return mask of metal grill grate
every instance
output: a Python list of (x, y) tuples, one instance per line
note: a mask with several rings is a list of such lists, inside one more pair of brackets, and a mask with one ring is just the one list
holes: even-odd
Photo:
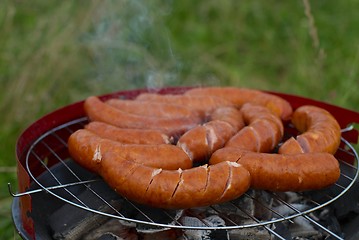
[[(26, 167), (29, 174), (39, 188), (12, 195), (16, 197), (44, 191), (56, 197), (69, 204), (91, 212), (114, 218), (139, 224), (162, 228), (196, 229), (203, 230), (225, 230), (251, 228), (257, 228), (264, 229), (279, 239), (286, 239), (270, 225), (284, 221), (292, 223), (294, 218), (303, 217), (318, 228), (337, 239), (343, 239), (321, 224), (317, 220), (310, 216), (311, 213), (332, 203), (349, 190), (358, 177), (358, 156), (354, 148), (343, 138), (341, 147), (338, 152), (342, 159), (353, 158), (352, 164), (339, 158), (341, 175), (337, 183), (327, 189), (319, 191), (299, 193), (300, 200), (306, 202), (307, 207), (303, 209), (287, 200), (286, 195), (281, 193), (265, 192), (270, 198), (267, 202), (260, 198), (262, 191), (249, 191), (240, 198), (226, 203), (207, 207), (204, 211), (216, 214), (226, 220), (226, 226), (214, 226), (210, 224), (202, 216), (196, 216), (195, 211), (190, 213), (204, 224), (200, 226), (188, 224), (178, 221), (178, 216), (183, 212), (149, 208), (126, 200), (117, 195), (110, 201), (96, 190), (107, 186), (102, 180), (80, 168), (75, 167), (67, 151), (67, 140), (71, 133), (87, 124), (87, 118), (80, 118), (57, 127), (47, 132), (35, 141), (29, 149), (26, 156)], [(248, 200), (256, 202), (259, 207), (267, 212), (267, 216), (258, 217), (243, 207)], [(100, 211), (92, 206), (87, 199), (81, 197), (82, 190), (88, 192), (94, 200), (107, 206), (110, 211)], [(228, 216), (228, 209), (233, 209), (250, 220), (244, 223), (239, 223)], [(51, 176), (53, 182), (40, 182), (37, 177), (40, 171)], [(120, 209), (113, 201), (126, 202), (126, 210)], [(62, 173), (67, 177), (59, 176), (53, 169), (61, 167)], [(291, 214), (283, 214), (283, 209)], [(131, 208), (131, 214), (128, 214), (128, 208)], [(349, 128), (342, 131), (350, 131)]]

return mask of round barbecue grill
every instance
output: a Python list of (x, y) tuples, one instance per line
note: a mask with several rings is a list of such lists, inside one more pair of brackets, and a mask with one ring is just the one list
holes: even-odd
[[(112, 191), (101, 178), (85, 170), (72, 161), (67, 150), (67, 140), (71, 133), (83, 127), (88, 122), (82, 107), (83, 102), (74, 103), (47, 115), (37, 121), (24, 131), (18, 140), (16, 154), (17, 152), (19, 192), (13, 193), (9, 184), (9, 190), (14, 197), (13, 206), (13, 217), (16, 227), (23, 238), (30, 239), (49, 239), (56, 238), (63, 239), (70, 234), (75, 234), (69, 226), (58, 220), (62, 218), (70, 222), (76, 220), (76, 208), (82, 217), (84, 213), (99, 217), (95, 219), (116, 219), (124, 223), (135, 225), (143, 231), (148, 230), (159, 231), (169, 229), (173, 229), (181, 231), (194, 230), (205, 230), (226, 231), (226, 237), (230, 231), (253, 228), (259, 228), (279, 239), (287, 239), (284, 235), (271, 226), (285, 222), (291, 224), (293, 220), (300, 217), (305, 219), (323, 232), (336, 239), (343, 239), (340, 235), (323, 225), (309, 214), (324, 208), (337, 200), (348, 191), (356, 182), (358, 175), (358, 155), (350, 142), (357, 143), (358, 133), (351, 124), (359, 121), (359, 113), (302, 97), (271, 92), (289, 101), (294, 109), (302, 105), (310, 104), (325, 108), (335, 116), (342, 128), (342, 141), (336, 156), (340, 163), (341, 173), (340, 179), (331, 187), (318, 191), (295, 193), (295, 197), (301, 203), (291, 201), (292, 193), (280, 193), (251, 190), (238, 199), (225, 203), (198, 209), (174, 210), (167, 210), (151, 208), (134, 203), (123, 198)], [(119, 98), (131, 99), (139, 94), (149, 90), (142, 90), (123, 91), (101, 96), (100, 99)], [(189, 88), (169, 88), (157, 89), (156, 92), (164, 94), (180, 94)], [(290, 124), (286, 124), (284, 140), (295, 134), (295, 130)], [(255, 209), (247, 209), (246, 205), (255, 204)], [(215, 215), (222, 221), (216, 220), (212, 221)], [(82, 221), (77, 221), (76, 225), (83, 225)]]

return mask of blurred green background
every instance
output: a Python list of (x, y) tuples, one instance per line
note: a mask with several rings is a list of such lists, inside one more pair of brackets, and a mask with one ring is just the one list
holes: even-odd
[(60, 107), (89, 96), (136, 88), (154, 88), (167, 86), (212, 85), (228, 85), (276, 91), (305, 96), (354, 110), (359, 112), (359, 27), (358, 0), (321, 0), (313, 1), (300, 0), (286, 1), (218, 1), (214, 0), (200, 1), (181, 0), (122, 1), (40, 1), (0, 0), (0, 117), (0, 239), (19, 239), (12, 225), (10, 206), (12, 199), (7, 190), (7, 182), (12, 183), (16, 190), (15, 146), (17, 138), (28, 125), (40, 117)]

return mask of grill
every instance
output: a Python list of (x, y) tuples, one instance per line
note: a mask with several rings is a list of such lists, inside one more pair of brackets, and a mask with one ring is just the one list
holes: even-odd
[[(297, 193), (280, 193), (251, 190), (238, 199), (225, 203), (198, 209), (174, 210), (166, 210), (151, 208), (134, 203), (121, 197), (114, 192), (97, 176), (76, 165), (71, 159), (67, 151), (67, 140), (71, 133), (78, 129), (83, 128), (88, 121), (82, 109), (82, 101), (58, 110), (42, 118), (29, 127), (19, 139), (17, 146), (19, 193), (13, 193), (10, 184), (9, 189), (14, 198), (13, 205), (13, 217), (16, 227), (23, 238), (32, 239), (73, 238), (89, 230), (86, 224), (101, 225), (110, 219), (114, 219), (126, 226), (134, 226), (140, 232), (150, 232), (155, 233), (172, 231), (183, 239), (196, 239), (190, 236), (195, 231), (202, 233), (208, 233), (210, 238), (229, 239), (243, 232), (247, 234), (260, 234), (275, 239), (288, 239), (288, 233), (280, 228), (295, 225), (299, 218), (312, 225), (321, 235), (335, 239), (344, 239), (344, 234), (321, 222), (320, 216), (341, 198), (349, 192), (356, 183), (358, 175), (358, 155), (350, 142), (356, 142), (359, 133), (349, 123), (359, 122), (359, 114), (348, 110), (309, 99), (278, 93), (274, 93), (288, 100), (294, 108), (304, 104), (311, 104), (326, 108), (336, 117), (342, 127), (342, 142), (336, 156), (340, 163), (341, 175), (337, 183), (327, 189)], [(103, 100), (108, 98), (117, 97), (130, 99), (147, 90), (132, 90), (101, 96)], [(166, 88), (157, 90), (160, 93), (181, 93), (188, 88)], [(291, 136), (296, 132), (288, 123), (285, 127), (286, 133), (284, 140)]]

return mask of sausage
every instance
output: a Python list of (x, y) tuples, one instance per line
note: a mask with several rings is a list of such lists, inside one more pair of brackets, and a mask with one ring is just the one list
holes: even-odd
[(71, 134), (68, 140), (68, 149), (70, 154), (75, 161), (90, 171), (96, 172), (101, 166), (101, 162), (103, 157), (107, 152), (111, 152), (116, 155), (115, 161), (120, 161), (124, 159), (128, 161), (132, 161), (154, 167), (173, 170), (178, 168), (187, 169), (192, 167), (192, 162), (184, 152), (179, 148), (173, 145), (167, 144), (146, 145), (134, 144), (122, 144), (118, 142), (107, 139), (104, 139), (93, 133), (85, 129), (80, 129)]
[[(84, 167), (100, 175), (108, 185), (121, 195), (130, 200), (155, 207), (174, 209), (206, 206), (231, 200), (240, 196), (247, 191), (250, 185), (250, 176), (248, 171), (244, 167), (237, 163), (225, 162), (210, 166), (205, 165), (189, 169), (165, 170), (161, 168), (149, 166), (145, 163), (130, 160), (129, 156), (119, 155), (120, 151), (108, 146), (118, 144), (105, 139), (99, 140), (97, 136), (85, 130), (78, 130), (70, 136), (69, 143), (69, 151), (74, 160)], [(144, 152), (140, 153), (150, 158), (155, 158), (157, 153), (161, 153), (162, 149), (155, 152)], [(168, 159), (176, 156), (176, 154), (167, 154)], [(143, 148), (149, 145), (138, 145)], [(167, 147), (172, 145), (158, 145)]]
[(248, 125), (242, 129), (237, 133), (226, 143), (225, 147), (234, 147), (256, 152), (269, 152), (273, 150), (282, 138), (284, 130), (283, 125), (279, 117), (273, 114), (270, 110), (265, 107), (259, 105), (255, 105), (250, 103), (247, 103), (242, 106), (241, 111), (243, 115), (244, 123)]
[(172, 209), (180, 209), (206, 206), (228, 201), (238, 197), (248, 190), (250, 183), (250, 176), (247, 170), (239, 164), (226, 162), (211, 166), (201, 166), (186, 170), (162, 170), (157, 168), (153, 168), (133, 162), (127, 161), (123, 163), (113, 164), (111, 160), (114, 156), (110, 154), (104, 158), (103, 165), (99, 173), (110, 186), (121, 195), (131, 200), (154, 207)]
[(119, 142), (123, 144), (171, 144), (172, 139), (163, 133), (157, 130), (145, 129), (134, 129), (120, 128), (101, 122), (94, 121), (89, 123), (90, 124), (85, 125), (85, 129), (86, 129), (96, 134), (101, 137)]
[(181, 136), (176, 145), (184, 150), (192, 161), (197, 162), (203, 161), (207, 159), (214, 151), (224, 146), (224, 145), (235, 133), (232, 126), (226, 122), (217, 120), (215, 120), (194, 128), (190, 130)]
[(216, 109), (211, 113), (210, 118), (212, 120), (218, 120), (226, 122), (230, 124), (235, 132), (236, 132), (243, 128), (245, 125), (243, 118), (242, 112), (237, 109), (233, 107), (220, 107)]
[(105, 103), (95, 96), (91, 96), (86, 99), (84, 103), (84, 108), (86, 113), (90, 120), (103, 122), (122, 128), (147, 129), (155, 129), (160, 131), (170, 136), (174, 136), (182, 134), (190, 129), (194, 127), (202, 121), (199, 117), (185, 118), (163, 118), (149, 117), (141, 116), (124, 112)]
[(237, 106), (242, 106), (243, 104), (248, 102), (258, 104), (267, 107), (277, 115), (283, 120), (289, 120), (293, 110), (289, 102), (282, 98), (278, 96), (257, 90), (243, 88), (231, 87), (206, 87), (202, 88), (195, 88), (188, 90), (183, 94), (193, 96), (203, 96), (201, 95), (210, 96), (214, 96), (225, 99), (231, 102)]
[(223, 161), (231, 161), (239, 163), (247, 169), (251, 176), (251, 188), (258, 189), (276, 191), (298, 191), (322, 189), (329, 186), (337, 181), (340, 176), (340, 172), (339, 163), (332, 154), (326, 153), (308, 153), (285, 155), (287, 154), (275, 154), (251, 152), (237, 148), (222, 148), (213, 153), (209, 161), (210, 164), (217, 164)]
[(142, 101), (161, 102), (169, 102), (173, 104), (184, 106), (198, 113), (204, 119), (209, 117), (212, 111), (220, 107), (230, 106), (233, 107), (233, 103), (232, 103), (227, 100), (223, 98), (215, 97), (209, 95), (205, 96), (204, 95), (198, 96), (190, 96), (182, 95), (168, 94), (162, 95), (164, 94), (148, 93), (143, 93), (137, 96), (136, 100)]
[(304, 153), (315, 152), (325, 152), (333, 154), (336, 152), (340, 144), (341, 138), (341, 131), (340, 126), (334, 117), (326, 110), (315, 106), (305, 105), (307, 106), (302, 106), (295, 110), (291, 120), (294, 126), (302, 133), (295, 138), (297, 139), (291, 138), (282, 144), (277, 153), (286, 154)]
[(140, 101), (133, 100), (117, 99), (113, 98), (106, 101), (106, 103), (125, 112), (139, 115), (152, 117), (171, 118), (189, 118), (198, 117), (195, 112), (186, 107), (178, 105), (167, 103)]
[(223, 147), (228, 140), (238, 131), (238, 129), (244, 126), (242, 115), (240, 111), (232, 107), (222, 107), (224, 108), (219, 108), (213, 111), (211, 115), (211, 121), (190, 130), (185, 133), (178, 139), (177, 146), (181, 147), (187, 154), (192, 161), (197, 162), (208, 160), (208, 157), (216, 150)]

